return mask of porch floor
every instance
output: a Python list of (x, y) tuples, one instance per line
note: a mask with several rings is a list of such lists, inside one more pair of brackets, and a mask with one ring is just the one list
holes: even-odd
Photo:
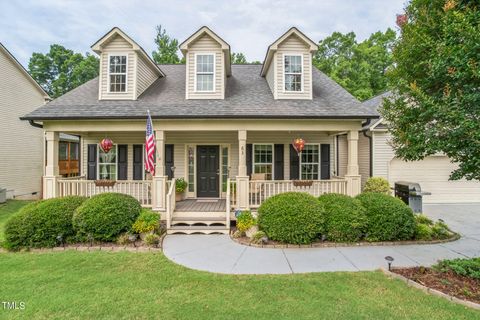
[(182, 201), (176, 202), (175, 212), (226, 212), (226, 199), (187, 199)]

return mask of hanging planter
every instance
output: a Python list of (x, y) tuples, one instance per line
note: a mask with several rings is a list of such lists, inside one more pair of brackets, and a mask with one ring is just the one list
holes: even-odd
[(296, 150), (297, 154), (299, 154), (304, 150), (305, 144), (305, 140), (301, 138), (297, 138), (293, 141), (292, 145), (295, 150)]
[(101, 140), (100, 145), (100, 146), (105, 153), (107, 153), (112, 149), (113, 145), (113, 141), (109, 138), (105, 138)]
[(116, 182), (115, 180), (99, 179), (101, 180), (95, 180), (94, 182), (96, 187), (111, 187), (115, 186)]

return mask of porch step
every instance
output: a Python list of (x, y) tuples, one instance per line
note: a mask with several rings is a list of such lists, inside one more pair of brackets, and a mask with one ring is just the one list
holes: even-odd
[(229, 234), (229, 229), (228, 229), (224, 226), (172, 226), (171, 228), (167, 230), (167, 234)]

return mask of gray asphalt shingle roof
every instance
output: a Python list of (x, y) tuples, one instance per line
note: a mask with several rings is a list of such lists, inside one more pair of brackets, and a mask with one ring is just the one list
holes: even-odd
[[(370, 110), (370, 112), (377, 114), (380, 118), (380, 115), (379, 110), (383, 103), (384, 98), (387, 98), (393, 95), (391, 91), (387, 91), (370, 99), (363, 102), (362, 105), (366, 108)], [(377, 120), (372, 121), (366, 126), (364, 126), (364, 129), (367, 129), (373, 126), (381, 120), (379, 119)], [(376, 128), (385, 128), (387, 127), (383, 124), (379, 124)]]
[(232, 76), (227, 79), (226, 96), (224, 100), (185, 100), (185, 65), (160, 65), (161, 69), (166, 73), (166, 77), (157, 79), (136, 101), (128, 100), (98, 100), (98, 78), (92, 80), (39, 108), (24, 117), (24, 119), (35, 120), (70, 119), (121, 118), (144, 118), (148, 109), (153, 118), (362, 118), (377, 117), (377, 113), (367, 106), (363, 105), (339, 85), (314, 67), (313, 74), (313, 100), (274, 100), (265, 78), (260, 76), (261, 65), (232, 65)]

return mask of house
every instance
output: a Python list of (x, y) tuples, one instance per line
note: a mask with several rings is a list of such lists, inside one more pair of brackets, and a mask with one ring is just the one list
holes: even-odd
[(0, 109), (1, 113), (0, 122), (0, 189), (7, 189), (7, 198), (37, 198), (41, 192), (43, 169), (43, 146), (42, 131), (19, 119), (20, 117), (42, 105), (49, 97), (39, 84), (35, 81), (9, 51), (0, 43)]
[[(361, 192), (358, 151), (359, 133), (366, 122), (378, 118), (378, 113), (363, 105), (340, 86), (313, 66), (312, 59), (318, 45), (296, 28), (291, 28), (267, 48), (263, 65), (232, 65), (230, 59), (230, 45), (208, 27), (202, 27), (179, 45), (186, 60), (186, 65), (157, 65), (139, 45), (119, 28), (114, 28), (92, 45), (92, 50), (100, 56), (100, 73), (98, 77), (22, 117), (43, 127), (47, 141), (47, 157), (44, 179), (44, 198), (75, 194), (88, 196), (107, 191), (123, 192), (134, 196), (144, 205), (160, 212), (166, 221), (169, 233), (182, 232), (227, 233), (234, 209), (256, 209), (268, 197), (287, 191), (305, 191), (317, 196), (327, 191), (355, 195)], [(59, 178), (58, 149), (60, 132), (80, 137), (80, 178)], [(147, 111), (152, 115), (156, 146), (156, 170), (153, 176), (144, 171), (144, 146)], [(186, 201), (175, 202), (175, 181), (180, 178), (187, 180)], [(339, 153), (335, 141), (338, 134), (346, 134), (346, 152)], [(292, 145), (293, 139), (302, 139), (307, 143), (300, 155)], [(115, 145), (106, 153), (98, 144), (105, 138), (111, 139)], [(346, 164), (342, 177), (338, 177), (338, 162)]]
[[(362, 137), (359, 141), (359, 150), (363, 150), (363, 154), (359, 152), (360, 173), (363, 175), (371, 170), (371, 175), (386, 178), (392, 186), (397, 181), (410, 181), (419, 183), (422, 189), (433, 194), (424, 197), (424, 203), (457, 203), (480, 202), (480, 182), (463, 180), (452, 181), (448, 179), (453, 170), (457, 168), (456, 164), (451, 162), (449, 158), (441, 154), (429, 156), (420, 161), (413, 161), (407, 162), (395, 157), (394, 151), (389, 143), (391, 136), (388, 130), (388, 124), (382, 119), (372, 120), (368, 125), (364, 127)], [(392, 92), (387, 92), (362, 103), (366, 107), (377, 111), (381, 108), (384, 98), (391, 96)], [(367, 162), (369, 158), (372, 162)], [(369, 157), (371, 151), (371, 159)]]

